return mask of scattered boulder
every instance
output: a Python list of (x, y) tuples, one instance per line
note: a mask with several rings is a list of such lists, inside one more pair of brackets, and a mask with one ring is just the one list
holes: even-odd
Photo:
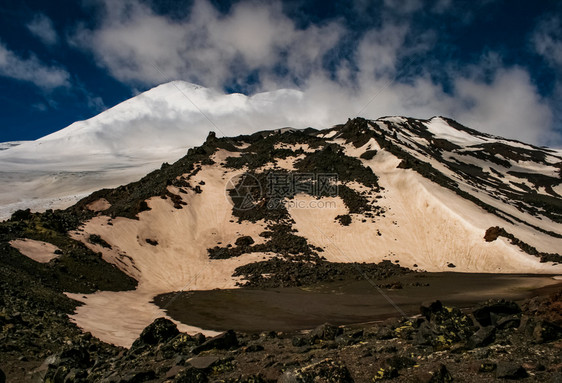
[(378, 329), (378, 330), (375, 336), (378, 339), (382, 340), (386, 340), (396, 338), (396, 332), (389, 326), (385, 326)]
[(348, 369), (342, 362), (328, 358), (319, 362), (311, 364), (299, 369), (291, 371), (287, 371), (279, 378), (278, 382), (287, 383), (314, 383), (319, 382), (342, 383), (353, 383), (354, 381)]
[(241, 247), (246, 247), (251, 246), (255, 242), (251, 236), (243, 236), (238, 238), (237, 238), (235, 242), (235, 245)]
[(400, 356), (396, 355), (391, 357), (384, 360), (383, 364), (383, 368), (399, 371), (403, 369), (413, 367), (416, 363), (414, 360), (408, 357)]
[(220, 361), (219, 357), (213, 355), (201, 356), (198, 355), (186, 361), (186, 363), (196, 369), (203, 370), (205, 370), (211, 367), (216, 364)]
[(153, 246), (156, 246), (160, 243), (157, 240), (149, 238), (146, 239), (146, 243), (147, 243)]
[(339, 215), (335, 217), (336, 221), (339, 221), (342, 226), (348, 226), (351, 224), (352, 220), (351, 216), (348, 214), (344, 214), (346, 215)]
[(435, 301), (428, 305), (423, 305), (419, 308), (421, 313), (428, 321), (415, 324), (418, 328), (417, 333), (413, 335), (414, 343), (418, 345), (430, 345), (437, 349), (446, 349), (457, 343), (467, 341), (476, 330), (471, 319), (466, 315), (462, 313), (459, 309), (446, 307), (439, 301)]
[(171, 321), (163, 317), (157, 319), (144, 329), (138, 339), (134, 342), (132, 347), (133, 349), (140, 346), (145, 345), (154, 345), (166, 342), (178, 335), (179, 331), (176, 325)]
[(377, 150), (368, 150), (366, 151), (360, 155), (360, 157), (361, 159), (370, 160), (377, 154)]
[(205, 335), (201, 333), (198, 333), (194, 335), (193, 338), (198, 346), (202, 344), (206, 341), (206, 337)]
[(348, 331), (340, 335), (336, 336), (335, 340), (337, 345), (342, 346), (346, 346), (355, 344), (361, 341), (364, 335), (364, 331), (362, 330), (352, 331)]
[(208, 379), (204, 371), (199, 370), (193, 367), (189, 367), (177, 374), (173, 381), (175, 383), (207, 383)]
[(503, 299), (492, 299), (480, 305), (473, 312), (474, 317), (481, 326), (485, 326), (496, 325), (497, 321), (503, 317), (521, 313), (521, 309), (517, 303), (511, 301), (507, 301)]
[(431, 327), (428, 321), (422, 323), (419, 327), (417, 332), (413, 339), (414, 343), (415, 344), (419, 346), (427, 346), (432, 344), (432, 340), (434, 335)]
[(444, 364), (441, 364), (435, 368), (429, 370), (425, 370), (419, 371), (416, 375), (415, 382), (426, 383), (443, 383), (452, 382), (453, 378)]
[(246, 346), (243, 351), (246, 353), (250, 353), (263, 351), (265, 347), (259, 344), (252, 344), (247, 346)]
[(535, 343), (544, 343), (553, 341), (562, 338), (562, 328), (555, 324), (547, 321), (541, 320), (536, 323), (533, 331), (532, 338)]
[(524, 367), (517, 363), (513, 362), (504, 362), (506, 361), (497, 363), (496, 374), (496, 378), (511, 379), (515, 380), (520, 379), (527, 377), (527, 372)]
[(489, 373), (495, 371), (497, 367), (497, 364), (493, 362), (489, 361), (485, 361), (481, 363), (478, 369), (478, 372), (483, 373)]
[(326, 341), (331, 340), (335, 340), (335, 338), (343, 333), (343, 329), (337, 326), (332, 325), (328, 323), (319, 326), (314, 329), (309, 335), (312, 342), (313, 343), (318, 340)]
[(487, 326), (481, 328), (472, 335), (469, 339), (466, 346), (470, 349), (486, 346), (490, 344), (495, 340), (495, 336), (496, 330), (493, 326)]
[(146, 371), (139, 371), (141, 372), (134, 371), (128, 374), (121, 378), (121, 383), (140, 383), (150, 381), (156, 379), (157, 375), (156, 374), (153, 370), (148, 370)]
[(496, 320), (496, 327), (499, 329), (509, 329), (516, 328), (520, 327), (521, 319), (519, 315), (511, 315), (509, 316), (500, 317), (500, 318)]
[(198, 346), (193, 349), (193, 354), (198, 354), (204, 351), (215, 349), (225, 350), (235, 348), (237, 348), (239, 345), (237, 337), (233, 330), (229, 330), (225, 332), (204, 342), (204, 343)]
[(308, 339), (305, 337), (300, 336), (296, 336), (292, 338), (292, 345), (295, 347), (302, 347), (307, 345), (310, 343)]
[(420, 308), (420, 312), (427, 320), (431, 320), (432, 315), (436, 314), (442, 311), (443, 310), (443, 306), (441, 301), (437, 300), (428, 305), (422, 305)]
[(92, 363), (90, 355), (86, 347), (79, 345), (68, 345), (60, 354), (60, 359), (62, 363), (70, 363), (75, 366), (82, 368), (86, 368), (90, 367)]
[(487, 229), (485, 233), (484, 238), (486, 242), (490, 242), (494, 241), (499, 237), (502, 232), (503, 229), (497, 226), (493, 227), (491, 227)]
[(187, 354), (191, 352), (192, 348), (199, 344), (195, 338), (185, 333), (179, 333), (179, 334), (167, 342), (167, 343), (163, 350), (169, 349), (176, 354)]

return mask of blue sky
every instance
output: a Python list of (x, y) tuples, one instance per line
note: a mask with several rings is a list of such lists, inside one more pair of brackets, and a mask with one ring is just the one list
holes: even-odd
[(456, 1), (452, 0), (306, 1), (160, 1), (124, 0), (42, 1), (8, 0), (0, 8), (0, 141), (35, 139), (61, 129), (75, 121), (89, 118), (157, 84), (179, 79), (230, 92), (253, 93), (284, 88), (298, 89), (326, 109), (340, 108), (343, 99), (354, 99), (353, 107), (348, 104), (342, 114), (352, 117), (360, 115), (372, 118), (396, 114), (424, 118), (444, 114), (477, 129), (541, 145), (562, 146), (562, 3), (558, 1), (490, 0)]

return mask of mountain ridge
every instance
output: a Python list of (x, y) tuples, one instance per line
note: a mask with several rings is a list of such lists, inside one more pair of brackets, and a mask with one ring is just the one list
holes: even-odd
[[(121, 370), (137, 369), (123, 364), (133, 354), (148, 356), (152, 349), (141, 344), (148, 334), (160, 325), (190, 334), (179, 334), (184, 339), (202, 339), (192, 352), (200, 353), (234, 332), (218, 333), (225, 328), (268, 329), (267, 315), (278, 321), (287, 318), (286, 331), (307, 329), (317, 324), (319, 311), (340, 324), (351, 324), (399, 315), (414, 315), (410, 302), (436, 293), (465, 307), (486, 296), (524, 298), (558, 283), (552, 276), (562, 273), (561, 172), (562, 157), (555, 151), (478, 133), (447, 118), (417, 119), (401, 117), (388, 117), (375, 120), (356, 118), (327, 129), (280, 129), (230, 137), (209, 133), (201, 146), (191, 148), (177, 162), (163, 164), (137, 181), (111, 189), (99, 189), (65, 210), (48, 210), (42, 214), (20, 209), (0, 225), (0, 252), (4, 266), (0, 271), (4, 302), (21, 307), (31, 322), (44, 315), (48, 336), (72, 332), (76, 342), (116, 355), (123, 349), (124, 358), (116, 356)], [(308, 309), (295, 313), (285, 294), (298, 302), (337, 291), (344, 296), (337, 299), (352, 311), (336, 311), (330, 300), (317, 299)], [(475, 347), (476, 328), (462, 325), (460, 329), (469, 350)], [(404, 318), (387, 331), (423, 332)], [(448, 335), (436, 336), (434, 345), (449, 351)], [(261, 299), (280, 301), (271, 309), (256, 306)], [(53, 350), (60, 350), (53, 340), (41, 338), (40, 343)], [(441, 315), (451, 315), (450, 322), (459, 319), (460, 312), (447, 309)], [(306, 338), (293, 340), (295, 347), (308, 344)], [(232, 321), (222, 320), (225, 310), (233, 313)], [(197, 307), (197, 315), (190, 316), (185, 307)], [(46, 366), (43, 374), (56, 374), (52, 367)], [(242, 354), (235, 352), (231, 355), (244, 364)], [(43, 309), (60, 315), (43, 314)], [(250, 317), (253, 326), (244, 327)], [(527, 326), (537, 332), (534, 322)], [(374, 306), (365, 303), (379, 299)], [(92, 367), (90, 373), (102, 374)]]
[[(132, 319), (125, 313), (119, 314), (120, 333), (128, 333), (127, 338), (116, 338), (96, 328), (101, 316), (115, 315), (121, 305), (141, 305), (150, 316), (156, 315), (149, 297), (184, 287), (186, 280), (201, 280), (188, 285), (190, 289), (234, 288), (239, 279), (231, 277), (246, 264), (257, 264), (244, 272), (245, 278), (259, 281), (260, 265), (273, 271), (267, 262), (274, 262), (280, 274), (294, 262), (321, 262), (322, 257), (332, 264), (390, 261), (415, 270), (499, 273), (529, 272), (551, 274), (560, 273), (560, 224), (546, 216), (558, 219), (559, 210), (549, 211), (517, 199), (501, 201), (502, 194), (489, 194), (489, 182), (499, 183), (502, 179), (490, 169), (508, 171), (507, 162), (519, 163), (516, 159), (496, 158), (487, 146), (471, 148), (476, 152), (465, 158), (489, 165), (485, 176), (462, 163), (450, 160), (448, 156), (458, 150), (442, 141), (434, 148), (430, 147), (436, 136), (429, 135), (423, 121), (393, 117), (394, 122), (357, 119), (324, 131), (306, 130), (279, 132), (261, 132), (229, 139), (210, 134), (203, 146), (189, 150), (187, 156), (172, 165), (166, 164), (136, 183), (114, 189), (96, 192), (67, 211), (72, 215), (85, 214), (85, 223), (71, 237), (104, 254), (103, 258), (139, 281), (139, 289), (121, 295), (98, 293), (85, 299), (77, 294), (68, 295), (84, 303), (73, 317), (76, 323), (108, 341), (128, 344), (151, 319), (137, 312)], [(239, 209), (225, 197), (225, 186), (231, 178), (244, 173), (266, 183), (266, 172), (308, 173), (314, 169), (323, 172), (335, 171), (339, 176), (339, 193), (336, 197), (293, 194), (282, 204), (271, 204), (271, 197), (260, 196), (254, 209)], [(518, 165), (555, 172), (558, 158), (548, 151), (541, 151), (545, 157), (538, 162), (524, 160)], [(319, 197), (322, 202), (335, 202), (335, 207), (325, 209), (299, 208), (290, 201), (304, 202), (308, 206)], [(520, 185), (536, 188), (534, 195), (548, 195), (541, 187), (510, 175)], [(88, 240), (91, 235), (99, 236), (111, 246), (105, 247)], [(241, 237), (249, 237), (256, 243), (245, 245), (234, 243)], [(505, 181), (505, 193), (514, 193), (511, 178)], [(372, 159), (362, 159), (363, 154), (375, 150)], [(286, 264), (275, 262), (276, 257), (288, 260)], [(488, 199), (479, 205), (476, 197)], [(519, 189), (518, 194), (525, 195), (526, 189)], [(103, 207), (92, 211), (95, 203)], [(490, 230), (495, 236), (485, 238)], [(202, 331), (182, 326), (189, 331)]]

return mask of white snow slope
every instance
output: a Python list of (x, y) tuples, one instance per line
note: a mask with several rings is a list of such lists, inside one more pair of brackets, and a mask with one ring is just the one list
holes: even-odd
[(131, 182), (159, 167), (164, 162), (174, 162), (185, 154), (188, 148), (202, 144), (209, 131), (215, 131), (218, 136), (231, 136), (287, 126), (299, 128), (306, 127), (307, 116), (298, 112), (302, 99), (302, 92), (287, 90), (256, 94), (250, 97), (240, 94), (226, 94), (182, 81), (174, 81), (156, 87), (124, 102), (90, 119), (74, 123), (66, 128), (34, 141), (20, 143), (16, 146), (2, 144), (0, 152), (0, 220), (8, 218), (14, 210), (28, 207), (38, 212), (50, 208), (65, 208), (90, 193), (101, 188), (112, 187)]

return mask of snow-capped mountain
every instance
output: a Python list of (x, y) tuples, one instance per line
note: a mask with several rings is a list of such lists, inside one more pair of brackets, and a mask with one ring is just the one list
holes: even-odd
[(0, 151), (6, 150), (20, 145), (26, 142), (27, 141), (10, 141), (8, 142), (0, 142)]
[[(73, 318), (79, 326), (107, 341), (128, 346), (154, 317), (167, 314), (153, 303), (153, 297), (174, 291), (235, 288), (239, 282), (257, 286), (289, 286), (303, 281), (320, 281), (334, 269), (337, 276), (344, 264), (371, 265), (386, 261), (415, 270), (484, 273), (520, 273), (553, 274), (562, 273), (562, 210), (561, 181), (562, 153), (476, 132), (450, 119), (437, 117), (427, 120), (388, 116), (377, 120), (355, 119), (322, 131), (281, 129), (222, 139), (210, 134), (202, 147), (194, 148), (176, 163), (162, 167), (137, 182), (114, 189), (97, 191), (65, 212), (47, 219), (67, 225), (78, 217), (81, 229), (71, 232), (72, 238), (103, 254), (103, 259), (139, 282), (135, 291), (68, 295), (82, 303)], [(104, 323), (108, 316), (115, 319), (110, 330)], [(203, 329), (184, 325), (183, 330), (195, 332)], [(311, 264), (325, 271), (315, 274)], [(311, 274), (298, 275), (302, 267)]]
[[(535, 231), (542, 232), (558, 238), (562, 235), (562, 151), (543, 147), (539, 147), (482, 133), (468, 128), (448, 118), (436, 117), (429, 120), (421, 120), (399, 117), (386, 117), (373, 121), (365, 122), (361, 129), (355, 123), (355, 136), (371, 135), (382, 148), (401, 159), (400, 168), (413, 169), (426, 178), (446, 188), (490, 213), (514, 225), (522, 225)], [(330, 130), (333, 138), (346, 137), (345, 128)]]
[[(298, 113), (303, 94), (287, 90), (254, 95), (225, 94), (182, 82), (172, 82), (149, 90), (98, 115), (33, 142), (25, 142), (0, 151), (0, 216), (5, 219), (16, 209), (42, 210), (66, 206), (66, 210), (34, 215), (21, 211), (10, 221), (0, 225), (5, 245), (40, 262), (51, 262), (58, 248), (63, 276), (70, 266), (79, 272), (84, 254), (65, 266), (67, 254), (58, 245), (74, 250), (78, 245), (96, 255), (91, 261), (114, 265), (100, 274), (120, 272), (118, 290), (138, 284), (135, 290), (67, 295), (85, 304), (77, 308), (73, 320), (96, 337), (128, 347), (144, 327), (167, 312), (153, 303), (156, 296), (176, 291), (234, 288), (240, 283), (256, 286), (290, 286), (294, 283), (322, 281), (328, 275), (345, 273), (347, 265), (402, 266), (413, 270), (494, 273), (562, 273), (562, 152), (480, 133), (443, 116), (426, 120), (402, 117), (385, 117), (374, 120), (359, 118), (322, 130), (307, 128), (307, 114)], [(193, 332), (207, 330), (184, 324), (182, 329)], [(47, 232), (58, 238), (57, 244), (48, 242)], [(94, 283), (114, 285), (103, 277)], [(311, 273), (298, 275), (302, 267)], [(108, 328), (107, 317), (114, 319)]]
[(172, 159), (188, 147), (201, 144), (209, 130), (216, 130), (217, 134), (229, 136), (285, 126), (287, 121), (282, 112), (274, 114), (272, 104), (278, 105), (281, 99), (293, 99), (297, 104), (301, 96), (301, 92), (286, 90), (258, 94), (251, 97), (240, 94), (227, 94), (181, 81), (175, 81), (155, 87), (87, 120), (74, 123), (63, 129), (32, 142), (27, 142), (4, 153), (0, 159), (6, 163), (12, 163), (15, 170), (19, 166), (25, 167), (31, 161), (36, 169), (59, 167), (67, 171), (99, 170), (99, 164), (110, 166), (128, 165), (129, 161), (141, 158), (145, 160), (167, 158)]
[(299, 91), (285, 90), (257, 94), (250, 97), (240, 94), (227, 94), (181, 81), (174, 81), (156, 87), (119, 104), (90, 119), (74, 123), (66, 128), (34, 141), (0, 145), (0, 163), (0, 220), (6, 218), (17, 209), (27, 207), (40, 211), (50, 208), (64, 208), (93, 191), (105, 187), (113, 187), (136, 180), (148, 172), (157, 168), (164, 162), (173, 162), (183, 156), (188, 148), (201, 144), (209, 131), (214, 130), (217, 134), (230, 136), (286, 126), (305, 127), (305, 117), (300, 113), (289, 113), (297, 110), (303, 95)]

